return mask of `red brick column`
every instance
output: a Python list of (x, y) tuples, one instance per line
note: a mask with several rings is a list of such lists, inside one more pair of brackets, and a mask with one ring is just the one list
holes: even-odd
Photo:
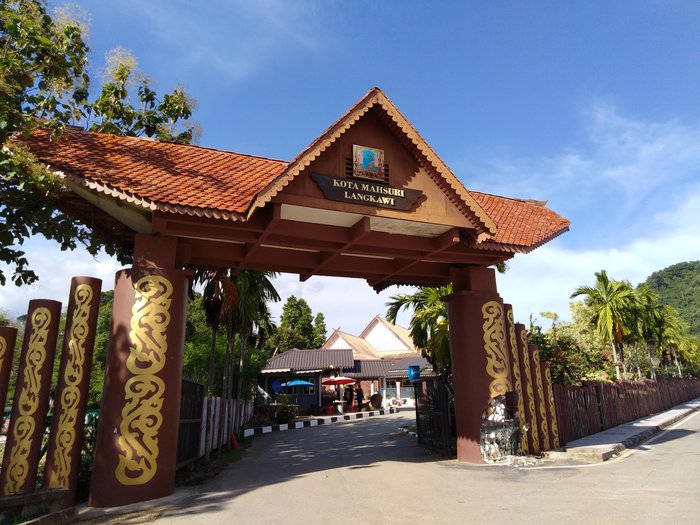
[(526, 435), (529, 452), (533, 454), (537, 454), (541, 451), (534, 390), (535, 389), (527, 340), (527, 332), (521, 323), (516, 323), (515, 326), (518, 349), (518, 355), (521, 366), (521, 377), (523, 385), (524, 403), (524, 416), (527, 429)]
[(185, 322), (188, 272), (163, 267), (163, 261), (172, 261), (176, 247), (169, 239), (144, 239), (140, 247), (137, 237), (136, 264), (132, 269), (118, 272), (116, 278), (110, 345), (98, 431), (96, 456), (91, 485), (89, 505), (100, 507), (119, 506), (166, 496), (174, 491)]
[(548, 419), (545, 403), (545, 397), (539, 357), (539, 350), (536, 344), (528, 344), (531, 363), (531, 368), (534, 384), (534, 389), (536, 413), (536, 418), (538, 426), (540, 443), (540, 450), (545, 451), (551, 449), (550, 442)]
[(10, 374), (13, 363), (14, 350), (16, 342), (17, 329), (10, 327), (0, 327), (0, 409), (4, 409), (7, 398)]
[(0, 478), (3, 496), (32, 492), (35, 488), (40, 449), (48, 407), (53, 365), (61, 311), (61, 302), (48, 300), (31, 300), (29, 305), (15, 394)]
[(508, 352), (505, 329), (505, 315), (502, 302), (497, 292), (494, 271), (487, 268), (466, 268), (453, 271), (454, 293), (444, 299), (448, 307), (457, 435), (457, 455), (460, 462), (483, 463), (480, 445), (480, 438), (482, 417), (490, 399), (502, 395), (511, 390)]
[(46, 474), (44, 480), (44, 488), (70, 488), (70, 493), (64, 501), (64, 507), (74, 506), (77, 487), (77, 482), (84, 431), (84, 424), (90, 380), (97, 320), (100, 302), (101, 280), (89, 277), (74, 277), (71, 282), (61, 359), (53, 411), (52, 423), (46, 462)]
[(518, 395), (518, 416), (521, 440), (521, 451), (526, 455), (529, 450), (526, 433), (524, 428), (525, 424), (525, 400), (522, 377), (522, 368), (520, 362), (518, 350), (518, 340), (516, 332), (512, 307), (511, 305), (505, 303), (506, 319), (506, 326), (510, 356), (510, 364), (513, 387)]

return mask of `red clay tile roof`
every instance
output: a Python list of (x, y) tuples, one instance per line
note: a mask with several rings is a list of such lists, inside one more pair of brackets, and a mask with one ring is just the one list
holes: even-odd
[(483, 248), (507, 250), (509, 247), (516, 251), (529, 251), (549, 241), (568, 230), (570, 222), (544, 206), (544, 203), (514, 199), (471, 191), (469, 192), (498, 226), (498, 230), (495, 236), (477, 246)]
[(147, 139), (88, 132), (69, 127), (59, 141), (50, 142), (46, 131), (38, 130), (29, 138), (23, 140), (37, 157), (55, 170), (60, 171), (95, 189), (137, 203), (146, 208), (180, 212), (192, 215), (238, 218), (245, 212), (258, 193), (287, 167), (288, 162), (194, 146), (162, 142)]
[[(36, 130), (31, 137), (22, 139), (40, 160), (48, 164), (53, 170), (63, 172), (68, 179), (103, 193), (134, 203), (144, 208), (191, 215), (241, 220), (246, 220), (249, 211), (265, 189), (275, 185), (276, 180), (291, 165), (284, 161), (194, 146), (160, 142), (154, 140), (88, 132), (69, 127), (59, 141), (51, 142), (46, 131)], [(462, 185), (462, 191), (498, 226), (495, 235), (475, 246), (479, 248), (515, 252), (528, 252), (568, 230), (569, 221), (538, 203), (467, 191)]]

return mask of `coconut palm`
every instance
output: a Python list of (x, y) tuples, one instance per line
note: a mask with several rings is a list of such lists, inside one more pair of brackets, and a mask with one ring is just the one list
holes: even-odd
[(439, 287), (421, 287), (413, 294), (401, 294), (392, 296), (388, 304), (387, 319), (394, 324), (399, 312), (403, 309), (412, 309), (413, 313), (410, 323), (410, 333), (415, 345), (439, 373), (449, 373), (451, 366), (449, 335), (449, 325), (447, 315), (447, 305), (441, 298), (452, 293), (452, 285), (447, 285)]
[(592, 320), (600, 336), (611, 344), (615, 363), (616, 378), (620, 381), (620, 363), (617, 356), (622, 353), (622, 340), (626, 331), (625, 322), (633, 305), (636, 301), (634, 291), (628, 283), (610, 280), (605, 270), (595, 273), (596, 281), (593, 287), (587, 286), (580, 286), (572, 293), (571, 298), (585, 295), (584, 304), (593, 308), (595, 313)]
[(664, 305), (664, 316), (663, 331), (661, 335), (661, 351), (667, 363), (672, 359), (678, 373), (678, 377), (682, 377), (682, 371), (679, 360), (679, 355), (684, 356), (690, 353), (695, 346), (695, 338), (688, 333), (689, 326), (678, 314), (674, 308), (668, 305)]
[(649, 363), (651, 379), (656, 380), (656, 374), (652, 349), (661, 345), (661, 341), (668, 316), (665, 307), (660, 303), (658, 294), (651, 289), (648, 285), (644, 284), (637, 290), (638, 304), (638, 326), (639, 336), (646, 346)]
[(241, 399), (244, 377), (243, 372), (250, 340), (255, 337), (262, 339), (272, 331), (272, 323), (270, 313), (267, 304), (271, 301), (277, 302), (281, 298), (270, 280), (278, 275), (273, 272), (267, 272), (251, 270), (243, 270), (239, 274), (230, 276), (238, 294), (238, 301), (232, 312), (235, 324), (239, 327), (240, 341), (239, 369), (236, 398)]

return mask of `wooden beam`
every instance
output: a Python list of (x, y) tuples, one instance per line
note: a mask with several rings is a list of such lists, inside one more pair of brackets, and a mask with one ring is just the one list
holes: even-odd
[(364, 216), (349, 229), (349, 239), (340, 247), (334, 251), (325, 253), (320, 257), (319, 264), (308, 273), (300, 274), (300, 279), (302, 282), (307, 280), (312, 276), (319, 273), (322, 269), (327, 267), (333, 263), (344, 252), (350, 251), (352, 247), (360, 242), (371, 233), (370, 221), (369, 217)]
[(261, 245), (267, 241), (273, 231), (281, 221), (281, 205), (277, 204), (272, 204), (272, 215), (265, 227), (265, 228), (259, 235), (255, 242), (246, 244), (245, 256), (240, 262), (235, 269), (234, 274), (238, 275), (242, 270), (250, 268), (250, 262), (259, 250)]

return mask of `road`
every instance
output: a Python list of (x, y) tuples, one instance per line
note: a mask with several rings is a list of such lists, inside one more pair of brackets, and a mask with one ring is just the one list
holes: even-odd
[(430, 523), (441, 524), (617, 524), (700, 523), (700, 418), (696, 414), (619, 458), (593, 466), (564, 467), (544, 461), (534, 467), (468, 465), (443, 460), (417, 447), (413, 438), (399, 430), (399, 426), (413, 423), (411, 412), (341, 424), (258, 436), (242, 461), (235, 464), (214, 479), (182, 493), (177, 504), (155, 509), (130, 523), (185, 524), (326, 524), (330, 523), (379, 524)]

